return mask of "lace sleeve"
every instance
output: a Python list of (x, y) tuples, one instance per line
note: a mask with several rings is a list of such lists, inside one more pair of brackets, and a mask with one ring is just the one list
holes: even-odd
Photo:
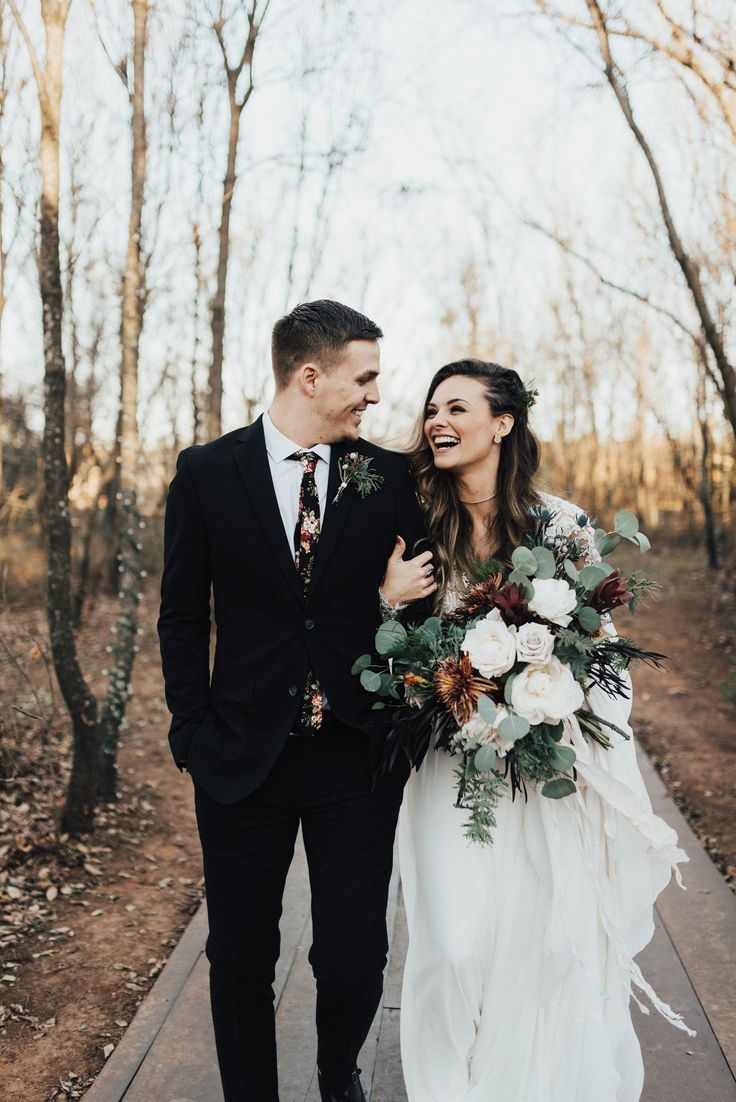
[(551, 523), (551, 529), (566, 539), (574, 539), (580, 549), (585, 565), (589, 565), (601, 561), (601, 557), (595, 545), (594, 535), (595, 531), (589, 519), (582, 509), (570, 502), (546, 493), (543, 497), (545, 505), (554, 513)]
[(401, 603), (391, 604), (385, 596), (380, 588), (378, 591), (381, 619), (384, 623), (391, 620), (400, 618), (399, 613), (409, 606)]

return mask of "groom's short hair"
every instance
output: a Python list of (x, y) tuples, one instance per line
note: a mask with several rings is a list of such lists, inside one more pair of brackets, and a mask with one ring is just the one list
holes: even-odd
[(352, 340), (377, 340), (383, 337), (383, 330), (366, 316), (347, 306), (333, 300), (319, 300), (308, 303), (302, 303), (275, 323), (272, 334), (272, 367), (278, 389), (287, 386), (295, 370), (304, 363), (315, 361), (328, 372), (338, 364), (343, 346)]

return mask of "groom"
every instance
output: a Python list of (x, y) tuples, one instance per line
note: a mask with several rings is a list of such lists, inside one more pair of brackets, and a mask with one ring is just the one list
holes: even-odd
[[(339, 303), (324, 300), (301, 305), (275, 324), (271, 342), (276, 394), (270, 411), (247, 427), (181, 453), (167, 502), (161, 612), (158, 624), (168, 707), (173, 715), (169, 737), (175, 762), (191, 774), (204, 864), (209, 922), (210, 991), (218, 1059), (226, 1102), (278, 1102), (273, 990), (283, 889), (301, 823), (312, 892), (313, 942), (309, 957), (316, 980), (319, 1086), (323, 1102), (364, 1100), (356, 1060), (380, 1001), (388, 945), (385, 920), (395, 827), (407, 769), (400, 767), (372, 782), (382, 749), (381, 716), (350, 670), (355, 657), (371, 651), (380, 619), (378, 590), (398, 533), (411, 551), (423, 534), (421, 515), (403, 458), (358, 438), (364, 409), (378, 401), (381, 329), (363, 315)], [(211, 589), (217, 633), (213, 670), (210, 676)]]

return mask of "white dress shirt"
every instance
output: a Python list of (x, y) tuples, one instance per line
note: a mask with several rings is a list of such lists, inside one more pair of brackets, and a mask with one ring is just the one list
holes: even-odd
[(310, 451), (319, 456), (315, 471), (315, 479), (320, 505), (320, 521), (323, 522), (326, 510), (331, 448), (330, 444), (318, 444), (309, 448), (296, 444), (277, 429), (266, 411), (263, 416), (263, 428), (270, 471), (279, 509), (291, 551), (294, 556), (294, 534), (298, 517), (299, 493), (304, 469), (299, 461), (287, 458), (297, 451)]

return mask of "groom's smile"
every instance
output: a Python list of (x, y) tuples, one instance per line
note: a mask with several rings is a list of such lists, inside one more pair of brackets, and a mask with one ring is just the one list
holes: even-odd
[(332, 369), (321, 373), (316, 386), (314, 395), (324, 426), (324, 442), (335, 442), (341, 440), (356, 440), (360, 435), (363, 414), (369, 405), (376, 404), (380, 399), (377, 380), (380, 373), (380, 350), (376, 341), (366, 340), (354, 340), (347, 343), (339, 361)]

